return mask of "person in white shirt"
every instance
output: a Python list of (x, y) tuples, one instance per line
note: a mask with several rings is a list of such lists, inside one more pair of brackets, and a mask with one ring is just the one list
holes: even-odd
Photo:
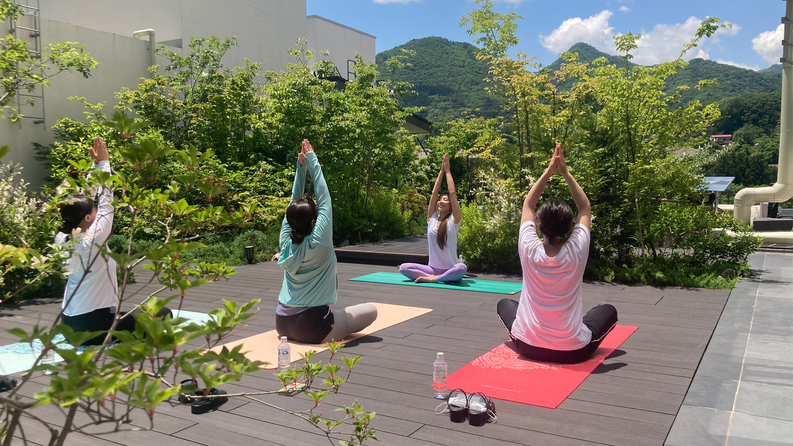
[[(399, 269), (402, 274), (416, 282), (456, 282), (461, 280), (467, 271), (466, 264), (458, 262), (457, 251), (457, 236), (459, 231), (462, 215), (456, 195), (453, 178), (450, 171), (448, 154), (444, 154), (442, 166), (434, 186), (428, 207), (427, 226), (427, 235), (429, 247), (429, 265), (413, 263), (405, 263), (400, 265)], [(444, 173), (449, 191), (439, 195)]]
[[(605, 336), (617, 324), (617, 310), (610, 304), (596, 306), (584, 316), (582, 297), (582, 280), (589, 252), (591, 219), (591, 207), (587, 196), (567, 169), (561, 144), (557, 143), (550, 165), (532, 187), (524, 200), (518, 246), (523, 274), (523, 285), (520, 300), (504, 299), (498, 303), (497, 312), (521, 355), (533, 360), (557, 363), (577, 363), (589, 359)], [(547, 182), (557, 171), (565, 179), (578, 210), (574, 226), (572, 209), (564, 201), (548, 200), (537, 210), (535, 223), (535, 208)], [(537, 233), (537, 223), (543, 236), (541, 241)]]
[[(114, 320), (118, 303), (117, 264), (112, 258), (103, 258), (100, 253), (99, 246), (105, 244), (112, 231), (114, 209), (111, 203), (113, 196), (112, 190), (100, 187), (97, 191), (98, 207), (93, 199), (83, 195), (75, 195), (65, 204), (59, 208), (63, 221), (55, 238), (55, 244), (63, 245), (74, 242), (73, 254), (65, 263), (65, 270), (68, 276), (62, 307), (64, 323), (76, 332), (89, 331), (106, 331), (110, 329)], [(94, 147), (88, 149), (94, 161), (93, 169), (97, 169), (107, 172), (111, 171), (107, 146), (103, 139), (97, 135), (94, 141)], [(134, 331), (136, 320), (131, 311), (116, 323), (116, 331)], [(84, 345), (98, 345), (104, 342), (106, 334), (101, 334), (85, 342)], [(163, 316), (171, 314), (169, 309), (163, 308), (156, 316)]]

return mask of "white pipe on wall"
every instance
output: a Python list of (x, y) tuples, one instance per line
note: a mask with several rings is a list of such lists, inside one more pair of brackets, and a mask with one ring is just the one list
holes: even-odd
[(134, 32), (133, 35), (134, 38), (139, 38), (148, 35), (149, 39), (150, 47), (149, 49), (150, 53), (150, 57), (149, 66), (156, 65), (156, 46), (155, 33), (154, 29), (148, 28), (150, 29), (139, 30)]
[(767, 202), (783, 202), (793, 197), (793, 152), (793, 130), (792, 126), (793, 114), (793, 66), (793, 0), (786, 0), (786, 13), (782, 20), (784, 26), (783, 57), (781, 61), (783, 66), (779, 156), (777, 181), (772, 187), (752, 188), (742, 189), (736, 194), (734, 204), (734, 214), (737, 219), (746, 223), (751, 224), (751, 206), (756, 203)]

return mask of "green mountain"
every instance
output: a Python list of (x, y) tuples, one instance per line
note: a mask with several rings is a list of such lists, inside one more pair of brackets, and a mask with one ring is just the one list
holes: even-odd
[[(625, 66), (628, 63), (620, 57), (602, 52), (590, 45), (582, 42), (578, 42), (568, 49), (567, 52), (572, 53), (578, 53), (579, 61), (586, 62), (591, 62), (599, 58), (604, 57), (612, 64), (621, 67)], [(551, 64), (547, 68), (553, 71), (557, 70), (561, 67), (562, 59), (558, 58)]]
[[(678, 86), (686, 85), (690, 88), (681, 92), (683, 104), (695, 99), (706, 104), (719, 101), (725, 98), (751, 93), (755, 94), (773, 92), (781, 88), (781, 64), (778, 70), (773, 66), (758, 72), (708, 60), (698, 59), (692, 59), (686, 67), (666, 80), (666, 91), (671, 94)], [(620, 57), (607, 54), (598, 50), (590, 45), (579, 42), (572, 46), (567, 52), (578, 52), (580, 61), (590, 62), (601, 57), (606, 57), (610, 63), (622, 67), (627, 63)], [(708, 87), (701, 90), (695, 89), (698, 82), (706, 79), (717, 79), (720, 83), (716, 86)], [(558, 59), (548, 66), (552, 69), (558, 69), (562, 59)]]
[[(682, 93), (684, 103), (696, 99), (706, 104), (719, 101), (725, 98), (750, 93), (764, 93), (773, 92), (781, 88), (781, 73), (769, 72), (758, 72), (751, 70), (701, 59), (694, 59), (689, 61), (689, 65), (675, 75), (667, 79), (666, 88), (668, 92), (681, 85), (689, 85), (690, 89)], [(705, 79), (718, 79), (719, 85), (699, 90), (694, 88), (699, 81)]]
[[(399, 54), (401, 49), (413, 50), (417, 54), (408, 60), (413, 65), (393, 73), (393, 77), (412, 83), (417, 94), (402, 99), (404, 106), (420, 106), (427, 108), (420, 115), (434, 121), (444, 117), (458, 117), (468, 110), (487, 118), (503, 115), (498, 99), (487, 94), (484, 89), (488, 84), (483, 80), (488, 74), (488, 65), (483, 61), (475, 60), (476, 47), (467, 43), (455, 42), (439, 37), (429, 37), (414, 40), (376, 55), (382, 78), (390, 78), (384, 65), (385, 60)], [(760, 94), (778, 91), (781, 87), (781, 65), (774, 65), (759, 72), (701, 59), (692, 59), (686, 68), (667, 79), (666, 92), (673, 92), (678, 86), (686, 85), (690, 87), (681, 93), (684, 104), (695, 99), (706, 104), (745, 94)], [(612, 63), (623, 67), (626, 63), (621, 57), (607, 54), (586, 43), (576, 43), (567, 51), (579, 53), (579, 60), (589, 62), (604, 56)], [(704, 79), (717, 79), (720, 84), (700, 90), (695, 88), (699, 81)], [(558, 70), (562, 59), (558, 59), (546, 68)]]
[(467, 109), (481, 116), (490, 117), (498, 116), (501, 112), (498, 100), (485, 91), (486, 84), (484, 80), (488, 73), (488, 64), (475, 58), (476, 47), (468, 43), (455, 42), (439, 37), (428, 37), (409, 41), (404, 44), (376, 55), (376, 60), (381, 73), (381, 78), (387, 79), (392, 76), (385, 68), (385, 61), (389, 58), (400, 54), (401, 49), (413, 50), (417, 53), (407, 61), (413, 65), (397, 71), (392, 75), (397, 79), (411, 83), (417, 94), (403, 98), (402, 105), (427, 107), (420, 115), (432, 121), (445, 117), (458, 117)]
[(759, 71), (761, 72), (782, 73), (783, 69), (782, 64), (774, 64), (769, 67)]

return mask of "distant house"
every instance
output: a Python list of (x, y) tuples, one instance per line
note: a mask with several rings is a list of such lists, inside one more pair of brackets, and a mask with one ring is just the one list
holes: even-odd
[(715, 142), (721, 145), (725, 145), (733, 143), (732, 138), (732, 134), (724, 134), (722, 135), (714, 135), (710, 136), (715, 140)]

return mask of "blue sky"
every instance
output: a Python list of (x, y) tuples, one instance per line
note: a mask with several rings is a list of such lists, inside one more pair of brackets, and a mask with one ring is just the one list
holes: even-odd
[[(782, 28), (779, 22), (785, 11), (785, 2), (779, 0), (494, 0), (496, 12), (515, 12), (524, 18), (518, 22), (518, 36), (523, 41), (510, 52), (521, 51), (535, 57), (546, 66), (575, 42), (584, 41), (605, 52), (614, 53), (612, 35), (629, 31), (646, 35), (635, 54), (637, 63), (651, 64), (674, 59), (682, 47), (692, 36), (700, 21), (706, 17), (718, 17), (733, 24), (732, 30), (723, 30), (692, 52), (688, 58), (699, 57), (753, 69), (761, 69), (778, 62), (781, 55)], [(460, 17), (477, 6), (473, 0), (307, 0), (307, 15), (317, 14), (376, 36), (377, 53), (414, 39), (430, 36), (439, 36), (456, 41), (472, 42), (472, 38), (459, 25)]]

